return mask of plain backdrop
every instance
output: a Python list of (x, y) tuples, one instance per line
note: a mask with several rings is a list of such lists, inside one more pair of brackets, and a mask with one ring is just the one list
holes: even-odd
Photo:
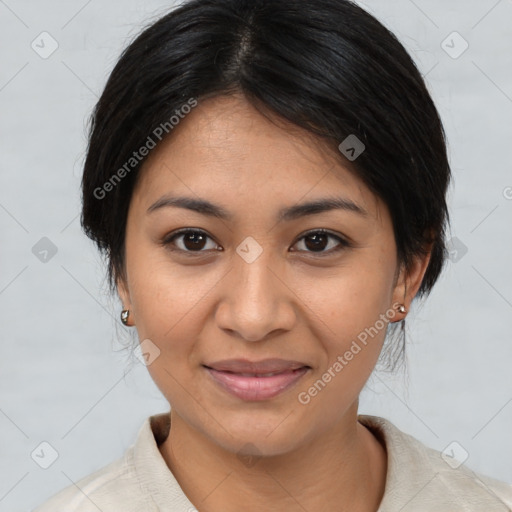
[[(0, 511), (18, 512), (30, 510), (55, 492), (123, 455), (147, 416), (168, 410), (168, 405), (142, 365), (123, 348), (130, 336), (119, 321), (120, 302), (107, 294), (102, 260), (79, 226), (79, 185), (85, 151), (87, 119), (122, 49), (148, 23), (172, 8), (173, 2), (160, 0), (50, 0), (44, 1), (0, 0), (0, 141), (1, 145), (0, 228), (0, 307), (1, 329), (0, 380)], [(455, 184), (448, 194), (452, 221), (450, 261), (430, 297), (408, 315), (407, 375), (374, 372), (361, 396), (360, 412), (383, 416), (424, 443), (441, 451), (449, 447), (473, 470), (512, 483), (512, 121), (512, 2), (508, 0), (451, 1), (439, 0), (374, 0), (361, 3), (396, 34), (417, 62), (441, 114), (447, 135)], [(34, 453), (51, 452), (47, 442), (59, 455), (48, 469), (41, 468)]]

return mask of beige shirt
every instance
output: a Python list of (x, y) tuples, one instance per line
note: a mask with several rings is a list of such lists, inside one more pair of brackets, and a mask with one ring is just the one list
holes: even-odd
[[(359, 415), (359, 422), (366, 426), (385, 443), (388, 455), (387, 476), (384, 497), (377, 512), (512, 512), (512, 486), (475, 473), (460, 464), (458, 468), (454, 459), (444, 459), (441, 453), (426, 446), (414, 438), (402, 432), (386, 419), (367, 415)], [(128, 448), (123, 457), (119, 459), (64, 489), (37, 508), (32, 512), (197, 512), (195, 508), (183, 492), (157, 447), (169, 435), (170, 417), (168, 413), (148, 417), (140, 430), (135, 443)], [(252, 512), (248, 506), (247, 511)]]

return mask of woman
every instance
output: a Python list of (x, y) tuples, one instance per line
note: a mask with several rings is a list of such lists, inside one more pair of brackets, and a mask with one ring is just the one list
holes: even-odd
[(170, 404), (170, 412), (149, 417), (125, 456), (64, 490), (35, 510), (208, 512), (249, 510), (292, 511), (506, 511), (512, 508), (511, 487), (452, 463), (380, 417), (358, 415), (358, 398), (379, 357), (386, 335), (401, 332), (413, 299), (429, 293), (441, 273), (445, 257), (446, 193), (450, 178), (442, 123), (416, 67), (398, 40), (372, 16), (346, 0), (191, 0), (147, 28), (122, 54), (94, 111), (83, 177), (82, 227), (108, 257), (109, 282), (123, 303), (122, 323), (136, 329), (140, 342), (139, 351), (153, 379)]

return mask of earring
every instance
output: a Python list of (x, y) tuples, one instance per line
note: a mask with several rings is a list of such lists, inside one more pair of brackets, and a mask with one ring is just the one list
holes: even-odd
[(400, 304), (398, 308), (398, 312), (403, 313), (407, 312), (406, 311), (406, 309), (404, 305), (402, 304)]
[(121, 319), (122, 323), (126, 326), (128, 326), (128, 319), (130, 312), (129, 310), (123, 310), (121, 313)]

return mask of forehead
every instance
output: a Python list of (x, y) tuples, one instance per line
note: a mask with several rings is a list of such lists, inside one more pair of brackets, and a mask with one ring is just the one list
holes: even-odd
[(271, 203), (287, 204), (326, 195), (347, 197), (360, 205), (374, 217), (378, 217), (383, 204), (366, 186), (356, 174), (348, 161), (338, 155), (322, 140), (310, 133), (284, 120), (264, 115), (242, 97), (234, 95), (211, 98), (200, 102), (149, 155), (141, 169), (134, 196), (145, 204), (167, 192), (183, 192), (205, 198), (214, 196), (225, 204), (235, 204), (239, 202), (241, 206), (250, 207), (247, 201), (263, 203), (267, 206)]

